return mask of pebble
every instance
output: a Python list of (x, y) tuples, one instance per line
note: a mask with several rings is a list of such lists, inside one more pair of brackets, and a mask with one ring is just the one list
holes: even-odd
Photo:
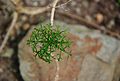
[(97, 13), (95, 17), (98, 24), (102, 23), (104, 19), (104, 17), (101, 13)]
[(29, 23), (25, 23), (22, 28), (24, 29), (22, 30), (28, 30), (30, 28), (30, 24)]

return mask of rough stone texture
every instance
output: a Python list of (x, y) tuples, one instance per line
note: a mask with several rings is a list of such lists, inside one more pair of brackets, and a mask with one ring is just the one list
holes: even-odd
[(114, 76), (113, 81), (120, 81), (120, 56), (118, 60), (116, 63), (117, 67), (116, 65)]
[(79, 81), (112, 81), (113, 78), (114, 66), (109, 65), (105, 63), (102, 63), (101, 61), (90, 55), (87, 55), (84, 60), (83, 65), (82, 63), (82, 67), (79, 77)]
[[(104, 61), (108, 63), (111, 63), (117, 60), (118, 59), (115, 59), (119, 57), (116, 57), (120, 55), (120, 42), (119, 42), (116, 40), (112, 38), (105, 36), (103, 37), (101, 37), (101, 38), (103, 45), (100, 51), (98, 52), (97, 57)], [(105, 40), (105, 41), (104, 42), (104, 40)]]
[[(112, 81), (113, 76), (114, 74), (114, 70), (117, 65), (116, 64), (117, 59), (118, 59), (120, 47), (120, 41), (117, 40), (113, 38), (102, 34), (97, 31), (88, 29), (81, 25), (69, 25), (59, 21), (55, 23), (58, 24), (60, 24), (63, 28), (67, 28), (70, 32), (70, 33), (68, 36), (69, 39), (73, 41), (71, 48), (72, 52), (72, 56), (69, 58), (64, 57), (64, 59), (59, 63), (60, 65), (60, 70), (59, 74), (60, 76), (59, 81)], [(41, 59), (37, 58), (34, 57), (34, 54), (29, 46), (26, 45), (26, 41), (29, 37), (31, 35), (31, 31), (34, 29), (31, 29), (27, 36), (23, 39), (19, 46), (19, 51), (20, 69), (22, 76), (23, 77), (25, 81), (53, 81), (54, 79), (56, 68), (55, 62), (48, 64), (42, 61)]]

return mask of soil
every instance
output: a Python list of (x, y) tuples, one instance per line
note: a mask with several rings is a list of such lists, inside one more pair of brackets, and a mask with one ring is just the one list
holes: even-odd
[[(5, 57), (0, 57), (0, 66), (1, 64), (0, 69), (0, 81), (23, 81), (21, 77), (20, 77), (18, 73), (19, 73), (18, 70), (19, 69), (15, 69), (19, 67), (15, 66), (16, 65), (18, 64), (13, 63), (13, 59), (12, 59)], [(15, 61), (15, 60), (14, 59), (14, 61)], [(13, 66), (13, 64), (14, 64), (14, 65)], [(14, 67), (15, 67), (15, 68), (14, 69)]]
[[(79, 17), (83, 19), (87, 22), (90, 22), (96, 24), (101, 27), (103, 27), (107, 30), (109, 30), (112, 32), (119, 33), (120, 35), (120, 6), (117, 2), (117, 0), (72, 0), (72, 1), (65, 5), (57, 9), (57, 14), (56, 12), (55, 19), (57, 20), (61, 20), (67, 23), (74, 24), (83, 24), (80, 20), (77, 19), (72, 17), (71, 16), (75, 16)], [(4, 70), (4, 72), (0, 72), (0, 81), (23, 81), (19, 71), (19, 59), (17, 59), (17, 50), (19, 42), (21, 41), (26, 34), (27, 32), (30, 28), (31, 27), (38, 24), (39, 23), (43, 22), (44, 20), (48, 20), (50, 17), (50, 11), (34, 16), (30, 16), (23, 14), (19, 14), (19, 18), (13, 31), (13, 33), (11, 33), (9, 40), (7, 44), (7, 47), (10, 47), (14, 49), (15, 51), (15, 53), (12, 58), (8, 58), (0, 57), (0, 65), (3, 65), (1, 66), (0, 67), (0, 71), (2, 67)], [(11, 15), (13, 11), (5, 4), (1, 1), (0, 2), (0, 46), (2, 42), (10, 24), (12, 19)], [(20, 2), (25, 6), (32, 6), (32, 7), (36, 6), (36, 4), (35, 3), (31, 3), (31, 0), (25, 0)], [(52, 0), (40, 0), (39, 4), (37, 4), (37, 6), (46, 6)], [(58, 4), (63, 3), (64, 3), (68, 0), (63, 0)], [(15, 71), (14, 72), (12, 71), (11, 70), (11, 69)], [(70, 15), (67, 14), (73, 14), (70, 16)], [(84, 23), (85, 26), (87, 24), (85, 23)], [(94, 29), (96, 28), (91, 28)], [(7, 76), (10, 75), (12, 76)]]

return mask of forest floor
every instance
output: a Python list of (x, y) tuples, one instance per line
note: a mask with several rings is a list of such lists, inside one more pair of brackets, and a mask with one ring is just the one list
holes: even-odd
[[(100, 31), (104, 33), (105, 34), (109, 35), (118, 39), (120, 39), (120, 4), (116, 1), (118, 0), (72, 0), (66, 4), (56, 9), (55, 20), (60, 20), (70, 24), (82, 24), (92, 29), (95, 29)], [(30, 16), (25, 14), (19, 14), (19, 17), (15, 26), (15, 27), (10, 34), (10, 37), (4, 50), (5, 52), (6, 50), (6, 49), (10, 48), (14, 50), (12, 57), (6, 57), (0, 56), (0, 66), (1, 64), (0, 69), (0, 81), (22, 81), (22, 77), (20, 76), (19, 67), (19, 61), (17, 55), (18, 49), (18, 45), (23, 38), (29, 30), (32, 27), (38, 24), (38, 23), (42, 23), (43, 21), (51, 19), (50, 18), (50, 11), (46, 11), (46, 12), (34, 16)], [(11, 15), (13, 12), (6, 4), (1, 1), (0, 2), (0, 46), (6, 34), (10, 24), (12, 20), (12, 16)], [(47, 5), (52, 1), (50, 0), (38, 0), (34, 1), (33, 3), (33, 0), (23, 0), (19, 3), (25, 6), (33, 7), (42, 6), (42, 7)], [(67, 0), (60, 0), (62, 1), (58, 4), (67, 2)], [(8, 77), (9, 74), (13, 74), (12, 75)], [(4, 72), (1, 70), (2, 69), (4, 69)], [(106, 34), (106, 31), (110, 31), (108, 32)], [(37, 1), (37, 4), (36, 2)], [(7, 69), (8, 68), (10, 69)]]

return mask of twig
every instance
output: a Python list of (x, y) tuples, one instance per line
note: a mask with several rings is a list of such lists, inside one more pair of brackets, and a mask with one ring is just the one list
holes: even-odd
[[(55, 1), (49, 4), (48, 6), (44, 7), (33, 8), (29, 7), (25, 7), (19, 6), (17, 7), (17, 11), (19, 11), (19, 13), (23, 13), (29, 15), (34, 15), (38, 14), (43, 13), (46, 11), (47, 11), (52, 8), (51, 16), (52, 18), (51, 19), (53, 22), (54, 18), (55, 8), (59, 8), (67, 4), (71, 1), (73, 0), (69, 0), (66, 2), (57, 6), (56, 6), (59, 0), (55, 0)], [(52, 5), (52, 6), (51, 7), (51, 5)]]
[(67, 4), (73, 0), (68, 0), (68, 1), (64, 3), (57, 6), (55, 7), (57, 8), (61, 7)]
[(37, 8), (25, 7), (18, 7), (17, 9), (18, 13), (21, 13), (29, 15), (36, 15), (42, 13), (43, 13), (51, 8), (49, 7), (51, 6), (48, 6), (44, 7)]
[(51, 26), (53, 26), (54, 19), (55, 9), (56, 6), (59, 0), (54, 0), (51, 13)]
[[(67, 4), (71, 1), (73, 0), (69, 0), (66, 2), (57, 6), (56, 5), (59, 0), (56, 0), (48, 5), (44, 7), (24, 7), (18, 4), (19, 3), (15, 1), (17, 0), (11, 0), (11, 2), (12, 2), (14, 6), (17, 6), (15, 8), (18, 13), (21, 13), (29, 15), (35, 15), (46, 12), (47, 11), (51, 9), (52, 7), (53, 10), (56, 8), (62, 7), (63, 6)], [(53, 17), (54, 19), (54, 14), (53, 12)], [(54, 12), (56, 11), (54, 11), (53, 11)]]
[(44, 12), (49, 10), (51, 8), (50, 5), (53, 5), (53, 2), (48, 5), (44, 7), (26, 7), (21, 5), (15, 0), (9, 0), (11, 1), (14, 6), (15, 4), (15, 8), (16, 12), (20, 13), (19, 14), (23, 13), (21, 14), (32, 15), (36, 15), (41, 13), (45, 13)]
[(12, 30), (13, 29), (18, 17), (18, 15), (15, 11), (13, 14), (13, 19), (11, 24), (5, 37), (3, 41), (1, 46), (0, 47), (0, 53), (1, 53), (7, 42), (10, 34)]
[(117, 38), (120, 39), (120, 37), (119, 33), (113, 32), (102, 27), (92, 22), (88, 21), (85, 19), (81, 17), (74, 14), (70, 14), (72, 13), (58, 11), (58, 13), (63, 15), (69, 17), (78, 21), (82, 24), (87, 26), (88, 27), (94, 28), (104, 32), (104, 33), (109, 34), (109, 35)]

